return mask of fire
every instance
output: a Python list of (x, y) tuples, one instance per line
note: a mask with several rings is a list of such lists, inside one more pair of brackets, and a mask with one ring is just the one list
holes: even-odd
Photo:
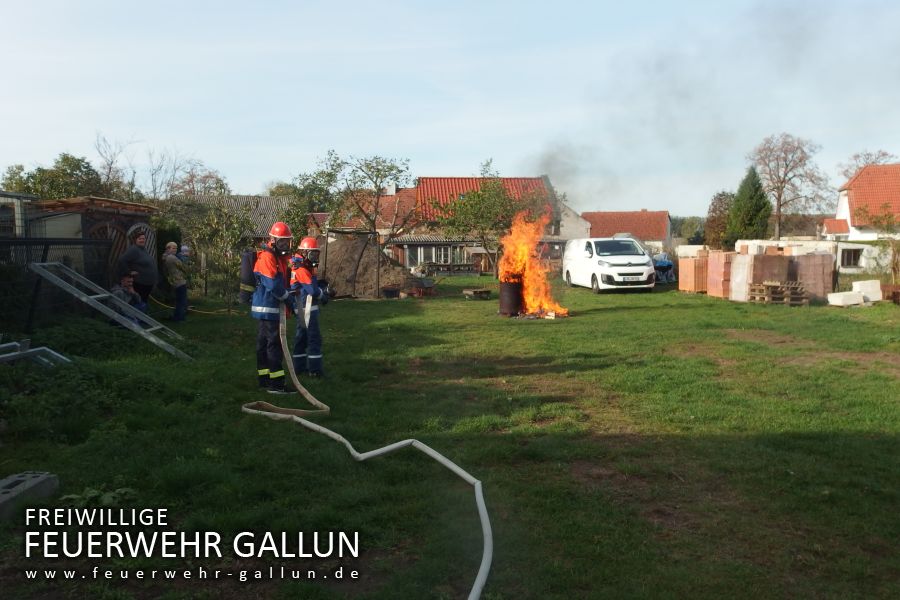
[(557, 316), (564, 316), (568, 314), (568, 310), (562, 307), (554, 301), (550, 293), (550, 286), (547, 280), (547, 274), (550, 269), (541, 262), (536, 254), (537, 248), (546, 225), (549, 221), (549, 214), (544, 214), (535, 221), (528, 221), (528, 211), (522, 211), (514, 217), (510, 232), (500, 240), (503, 251), (498, 267), (500, 282), (521, 282), (524, 308), (526, 314), (543, 314), (553, 313)]

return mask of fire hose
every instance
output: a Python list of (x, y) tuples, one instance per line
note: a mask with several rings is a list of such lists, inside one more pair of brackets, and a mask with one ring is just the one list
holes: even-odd
[[(288, 347), (286, 318), (280, 318), (279, 329), (281, 344), (291, 378), (296, 388), (309, 403), (317, 409), (295, 409), (276, 406), (266, 402), (258, 401), (245, 404), (242, 408), (242, 412), (268, 417), (275, 420), (289, 420), (341, 443), (346, 447), (353, 459), (360, 462), (375, 457), (387, 454), (408, 446), (420, 451), (430, 457), (474, 487), (475, 498), (483, 535), (483, 548), (482, 557), (478, 572), (469, 594), (469, 600), (479, 600), (488, 576), (492, 560), (493, 546), (491, 526), (483, 495), (481, 482), (450, 460), (424, 443), (414, 439), (406, 439), (377, 449), (362, 453), (358, 452), (349, 441), (337, 433), (303, 418), (306, 416), (330, 414), (330, 408), (312, 395), (300, 382), (290, 358), (292, 354)], [(311, 306), (312, 296), (308, 296), (305, 311), (308, 316)]]

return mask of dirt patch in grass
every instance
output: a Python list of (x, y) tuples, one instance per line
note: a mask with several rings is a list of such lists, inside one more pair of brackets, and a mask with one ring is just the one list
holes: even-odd
[(900, 379), (900, 356), (887, 352), (862, 352), (836, 351), (824, 349), (812, 342), (765, 330), (740, 330), (730, 329), (725, 331), (730, 339), (755, 342), (785, 350), (785, 356), (780, 360), (784, 364), (805, 367), (817, 366), (823, 363), (833, 361), (848, 361), (856, 363), (859, 370), (884, 373)]
[(693, 357), (697, 357), (711, 360), (720, 367), (727, 368), (735, 365), (738, 361), (733, 359), (725, 358), (721, 355), (722, 347), (718, 344), (710, 342), (690, 342), (681, 344), (672, 347), (672, 352), (678, 356)]

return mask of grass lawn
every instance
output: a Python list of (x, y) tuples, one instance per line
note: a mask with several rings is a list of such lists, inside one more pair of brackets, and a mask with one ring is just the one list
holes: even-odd
[[(420, 439), (481, 480), (494, 532), (494, 561), (483, 598), (900, 598), (900, 309), (886, 302), (867, 309), (801, 308), (739, 304), (663, 288), (651, 294), (592, 294), (588, 289), (558, 287), (556, 297), (574, 316), (553, 321), (498, 317), (497, 301), (465, 300), (461, 289), (490, 282), (483, 277), (444, 278), (434, 299), (332, 302), (322, 310), (327, 379), (307, 382), (313, 394), (332, 408), (331, 416), (314, 418), (365, 451), (407, 438)], [(63, 494), (75, 494), (92, 507), (88, 489), (111, 493), (108, 501), (122, 506), (167, 507), (174, 529), (221, 532), (225, 538), (239, 531), (359, 532), (360, 557), (314, 562), (272, 558), (24, 560), (24, 517), (0, 526), (0, 586), (3, 598), (460, 598), (469, 593), (483, 548), (472, 487), (413, 449), (357, 464), (340, 444), (297, 425), (242, 414), (242, 403), (273, 398), (255, 389), (255, 321), (244, 315), (193, 314), (179, 327), (194, 362), (183, 363), (98, 320), (80, 320), (38, 331), (31, 339), (77, 358), (75, 367), (0, 366), (0, 416), (8, 421), (0, 449), (0, 476), (35, 469), (59, 474)], [(146, 568), (262, 569), (310, 565), (325, 575), (339, 566), (359, 571), (359, 580), (167, 581), (134, 580), (25, 581), (24, 568), (89, 569), (97, 565), (116, 570)], [(298, 396), (280, 403), (309, 407)]]

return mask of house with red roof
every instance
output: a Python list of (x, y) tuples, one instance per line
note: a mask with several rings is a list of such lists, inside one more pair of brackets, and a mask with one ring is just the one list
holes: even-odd
[(900, 162), (895, 164), (869, 165), (862, 168), (840, 188), (836, 213), (834, 219), (825, 219), (823, 223), (823, 235), (828, 239), (854, 241), (864, 241), (900, 235), (896, 231), (892, 234), (881, 230), (871, 222), (870, 216), (886, 213), (893, 215), (895, 223), (900, 224)]
[[(492, 269), (485, 256), (486, 251), (474, 237), (449, 237), (442, 234), (437, 224), (442, 209), (458, 198), (480, 189), (486, 179), (481, 177), (418, 177), (415, 188), (385, 189), (379, 199), (378, 232), (382, 242), (387, 241), (393, 256), (400, 264), (411, 268), (426, 264), (447, 265), (446, 270), (451, 271), (456, 265), (462, 270), (487, 271)], [(550, 223), (543, 238), (550, 260), (556, 254), (560, 259), (565, 240), (575, 237), (587, 237), (590, 225), (557, 197), (547, 176), (537, 177), (504, 177), (500, 179), (510, 196), (520, 200), (535, 194), (547, 198), (552, 212)], [(359, 217), (339, 218), (332, 217), (326, 221), (329, 232), (357, 232), (368, 228)], [(321, 216), (316, 216), (316, 223), (325, 224)]]
[[(442, 210), (452, 202), (474, 191), (478, 191), (487, 179), (482, 177), (421, 177), (417, 179), (416, 204), (421, 226), (420, 231), (395, 240), (403, 264), (412, 267), (425, 262), (444, 263), (471, 263), (476, 271), (487, 271), (492, 270), (486, 251), (475, 238), (451, 239), (443, 236), (434, 229)], [(503, 177), (499, 178), (509, 195), (516, 200), (522, 200), (534, 196), (546, 199), (551, 212), (550, 221), (542, 238), (542, 250), (550, 261), (561, 260), (565, 240), (586, 236), (590, 226), (578, 214), (559, 199), (548, 177), (544, 175), (540, 177)]]
[(590, 237), (612, 237), (618, 234), (629, 234), (635, 237), (647, 245), (659, 250), (672, 247), (671, 219), (668, 211), (650, 211), (643, 209), (639, 211), (619, 211), (585, 212), (581, 216), (590, 223)]

